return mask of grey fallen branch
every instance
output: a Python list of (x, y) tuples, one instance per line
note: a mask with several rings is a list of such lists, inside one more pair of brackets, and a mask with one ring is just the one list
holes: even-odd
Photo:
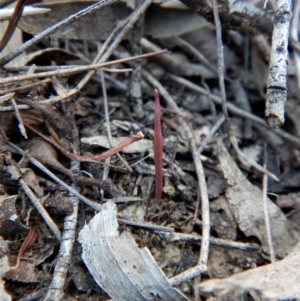
[(272, 39), (272, 45), (269, 69), (269, 75), (267, 87), (267, 94), (265, 116), (267, 124), (272, 128), (277, 128), (283, 124), (285, 119), (284, 116), (285, 109), (284, 108), (287, 97), (287, 89), (286, 85), (287, 77), (288, 51), (288, 45), (289, 31), (292, 14), (292, 0), (277, 0), (277, 8), (274, 15), (274, 27)]
[[(55, 301), (63, 300), (64, 294), (64, 289), (66, 284), (68, 272), (72, 256), (72, 252), (75, 240), (76, 234), (76, 230), (78, 214), (79, 202), (77, 197), (70, 195), (71, 202), (73, 206), (73, 210), (70, 214), (65, 217), (64, 221), (64, 225), (60, 247), (51, 283), (48, 290), (44, 301), (57, 300)], [(74, 171), (80, 169), (80, 163), (75, 161), (71, 163), (71, 170)], [(74, 190), (77, 188), (72, 184)]]

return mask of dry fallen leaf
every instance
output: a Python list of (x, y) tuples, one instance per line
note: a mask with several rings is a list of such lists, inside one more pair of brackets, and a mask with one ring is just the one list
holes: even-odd
[[(142, 139), (130, 145), (122, 150), (123, 153), (139, 153), (153, 150), (153, 141), (146, 139)], [(107, 136), (95, 136), (91, 137), (81, 138), (81, 142), (90, 145), (95, 145), (100, 146), (104, 148), (111, 149), (110, 144)], [(128, 137), (112, 137), (112, 142), (113, 146), (118, 144)]]
[[(74, 39), (82, 39), (105, 40), (118, 24), (119, 21), (124, 19), (129, 16), (132, 11), (123, 1), (118, 3), (104, 7), (100, 10), (57, 32), (52, 35), (54, 37)], [(170, 8), (164, 8), (157, 5), (152, 5), (147, 11), (145, 17), (145, 22), (144, 34), (159, 38), (183, 34), (201, 27), (207, 22), (196, 13), (186, 9), (186, 10)], [(36, 34), (48, 27), (54, 24), (68, 16), (86, 7), (95, 3), (97, 1), (73, 1), (65, 2), (60, 1), (50, 3), (38, 4), (39, 7), (49, 8), (52, 10), (39, 18), (39, 15), (22, 17), (18, 25), (24, 31), (32, 34)]]
[[(220, 138), (218, 142), (219, 159), (223, 174), (229, 186), (225, 191), (228, 202), (234, 218), (237, 223), (239, 228), (248, 236), (256, 236), (261, 243), (264, 251), (268, 253), (268, 244), (263, 210), (262, 195), (262, 191), (257, 187), (251, 184), (240, 170), (229, 154)], [(297, 234), (294, 232), (282, 211), (269, 199), (267, 199), (270, 222), (273, 242), (276, 255), (282, 258), (295, 246), (298, 240)]]
[(118, 225), (116, 217), (116, 205), (110, 201), (103, 206), (103, 210), (96, 215), (79, 233), (79, 241), (82, 245), (83, 252), (82, 256), (85, 263), (93, 277), (100, 287), (109, 294), (112, 299), (116, 301), (149, 300), (155, 300), (159, 297), (160, 300), (170, 301), (177, 300), (187, 301), (188, 299), (176, 289), (172, 288), (168, 280), (158, 266), (147, 248), (139, 249), (130, 234), (124, 231), (120, 236), (118, 232)]
[(215, 279), (204, 282), (200, 284), (201, 291), (208, 293), (214, 292), (215, 295), (219, 296), (219, 300), (233, 300), (246, 292), (253, 291), (257, 292), (262, 295), (263, 300), (288, 300), (295, 299), (299, 300), (300, 296), (300, 244), (299, 242), (289, 255), (284, 259), (278, 262), (243, 272), (224, 279)]

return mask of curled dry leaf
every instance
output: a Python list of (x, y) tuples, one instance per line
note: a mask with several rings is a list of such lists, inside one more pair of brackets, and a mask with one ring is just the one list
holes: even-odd
[(93, 277), (100, 287), (108, 293), (113, 300), (118, 301), (145, 300), (143, 301), (154, 300), (159, 296), (159, 300), (170, 300), (187, 301), (188, 299), (176, 289), (172, 288), (167, 279), (154, 260), (147, 248), (139, 249), (133, 239), (128, 232), (124, 231), (120, 236), (118, 232), (118, 225), (116, 217), (116, 205), (110, 201), (103, 206), (103, 210), (96, 215), (79, 233), (79, 241), (82, 245), (83, 252), (82, 256), (85, 263)]
[[(251, 184), (240, 170), (227, 151), (221, 139), (218, 139), (218, 145), (219, 159), (223, 174), (229, 186), (226, 188), (225, 192), (232, 214), (240, 229), (242, 231), (248, 236), (256, 236), (262, 244), (263, 249), (267, 252), (268, 246), (263, 209), (262, 192), (259, 188)], [(267, 199), (268, 209), (271, 227), (272, 236), (275, 252), (277, 256), (283, 258), (296, 244), (298, 240), (297, 234), (292, 229), (288, 221), (282, 211), (269, 199)]]

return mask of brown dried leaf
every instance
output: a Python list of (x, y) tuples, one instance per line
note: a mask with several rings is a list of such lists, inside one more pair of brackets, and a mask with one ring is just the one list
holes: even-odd
[[(93, 14), (83, 18), (70, 26), (63, 29), (54, 34), (53, 37), (76, 39), (80, 39), (105, 40), (118, 24), (119, 21), (124, 19), (129, 16), (132, 11), (124, 2), (120, 2), (104, 7)], [(157, 38), (166, 37), (186, 33), (202, 26), (207, 22), (196, 13), (189, 10), (163, 8), (157, 5), (152, 5), (146, 13), (145, 18), (145, 26), (144, 30), (145, 35), (150, 35)], [(22, 29), (26, 32), (33, 34), (37, 33), (54, 24), (68, 16), (86, 7), (95, 3), (97, 1), (73, 1), (65, 2), (60, 1), (50, 3), (38, 4), (39, 7), (51, 8), (51, 11), (45, 15), (40, 15), (22, 17), (18, 25)]]
[[(229, 186), (226, 190), (226, 195), (230, 208), (239, 228), (248, 236), (255, 236), (260, 240), (263, 249), (267, 252), (268, 246), (263, 209), (262, 196), (262, 191), (257, 187), (252, 185), (243, 174), (240, 170), (227, 151), (222, 141), (219, 138), (218, 143), (219, 159), (223, 174)], [(276, 255), (280, 257), (283, 257), (294, 247), (298, 240), (297, 234), (292, 229), (288, 221), (281, 210), (269, 199), (267, 199), (269, 216), (270, 220), (273, 242)]]

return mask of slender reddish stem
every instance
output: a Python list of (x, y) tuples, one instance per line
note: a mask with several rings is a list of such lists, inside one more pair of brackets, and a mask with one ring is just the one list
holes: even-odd
[(155, 106), (154, 127), (154, 151), (155, 173), (155, 199), (161, 199), (162, 197), (163, 183), (163, 167), (162, 163), (163, 149), (163, 139), (161, 127), (160, 106), (160, 101), (159, 94), (157, 90), (155, 90)]
[(17, 262), (15, 266), (9, 267), (12, 269), (16, 269), (19, 267), (20, 261), (21, 258), (27, 249), (33, 244), (36, 239), (38, 235), (38, 231), (34, 228), (30, 228), (29, 232), (22, 245), (19, 251), (17, 259)]

